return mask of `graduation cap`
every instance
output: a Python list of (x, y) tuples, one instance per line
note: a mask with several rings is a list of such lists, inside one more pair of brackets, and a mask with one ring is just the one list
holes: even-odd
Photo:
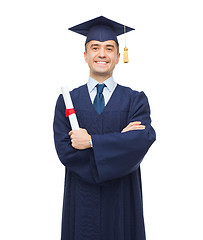
[[(87, 44), (89, 41), (94, 40), (102, 42), (109, 40), (113, 40), (118, 44), (117, 36), (124, 34), (130, 31), (135, 30), (134, 28), (131, 28), (124, 25), (111, 20), (102, 16), (90, 20), (83, 23), (82, 23), (68, 29), (79, 34), (86, 36), (86, 40), (85, 44)], [(125, 38), (124, 58), (124, 62), (127, 63), (128, 61), (128, 49), (126, 46), (126, 36)]]

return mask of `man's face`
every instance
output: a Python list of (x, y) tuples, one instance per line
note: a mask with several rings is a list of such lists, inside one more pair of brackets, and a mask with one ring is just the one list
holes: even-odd
[(88, 42), (86, 46), (86, 51), (84, 54), (85, 60), (88, 64), (90, 69), (90, 76), (96, 79), (99, 77), (109, 78), (112, 74), (116, 64), (118, 64), (120, 56), (120, 53), (118, 53), (117, 45), (115, 41), (111, 40), (106, 41), (102, 42), (93, 40), (89, 42)]

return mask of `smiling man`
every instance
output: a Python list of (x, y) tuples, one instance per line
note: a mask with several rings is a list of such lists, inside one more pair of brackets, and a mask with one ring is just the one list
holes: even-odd
[[(58, 98), (55, 111), (54, 124), (54, 136), (56, 149), (60, 160), (66, 168), (62, 224), (61, 240), (145, 240), (145, 229), (144, 224), (140, 164), (151, 145), (155, 140), (155, 132), (151, 125), (149, 104), (145, 94), (117, 84), (113, 78), (113, 70), (119, 62), (120, 56), (117, 36), (124, 33), (124, 26), (102, 16), (78, 25), (69, 29), (86, 37), (84, 57), (90, 71), (88, 83), (70, 92), (81, 130), (71, 130), (69, 119), (65, 115), (65, 105), (61, 94)], [(134, 29), (125, 26), (126, 32)]]

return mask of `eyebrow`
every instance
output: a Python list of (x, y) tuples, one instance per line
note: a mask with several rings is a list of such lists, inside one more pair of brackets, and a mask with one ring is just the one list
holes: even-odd
[(110, 47), (114, 48), (116, 46), (109, 44), (105, 46)]
[(99, 44), (91, 44), (91, 46), (89, 47), (99, 46)]
[[(96, 46), (100, 46), (100, 44), (98, 44), (94, 43), (96, 44), (91, 44), (90, 48)], [(116, 46), (109, 44), (108, 44), (104, 46), (109, 47), (115, 48), (114, 47)]]

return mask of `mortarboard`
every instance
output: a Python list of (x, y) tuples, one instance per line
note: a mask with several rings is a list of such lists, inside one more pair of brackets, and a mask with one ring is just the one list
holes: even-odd
[[(82, 23), (68, 29), (79, 34), (83, 35), (87, 37), (86, 40), (85, 44), (92, 40), (101, 41), (101, 42), (109, 40), (113, 40), (118, 44), (117, 36), (124, 34), (130, 31), (135, 30), (134, 28), (131, 28), (124, 25), (111, 20), (102, 16), (90, 20), (83, 23)], [(126, 57), (128, 49), (127, 49), (125, 45), (124, 52), (124, 62), (128, 62), (128, 60)]]

